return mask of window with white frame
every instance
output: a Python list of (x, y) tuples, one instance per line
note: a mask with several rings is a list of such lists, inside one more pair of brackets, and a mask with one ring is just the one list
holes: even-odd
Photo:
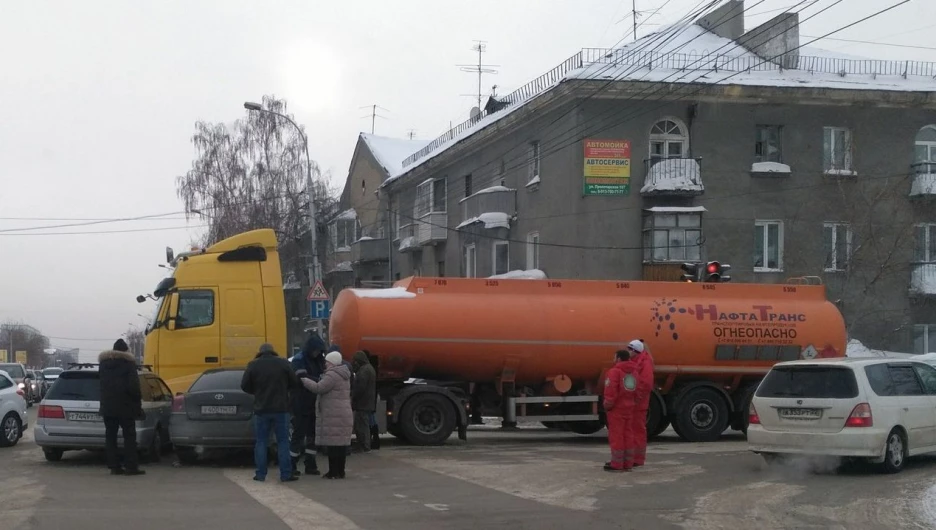
[(431, 213), (446, 213), (446, 180), (444, 179), (431, 179), (424, 182), (417, 186), (417, 190), (414, 216), (418, 219)]
[(651, 128), (649, 141), (650, 149), (650, 156), (651, 160), (670, 158), (682, 158), (688, 155), (689, 139), (684, 125), (678, 120), (674, 118), (666, 118), (655, 123)]
[(852, 172), (852, 157), (853, 153), (852, 134), (848, 128), (840, 127), (824, 127), (823, 158), (824, 170), (827, 172)]
[(540, 269), (539, 252), (539, 243), (540, 237), (538, 232), (531, 232), (527, 235), (526, 242), (526, 266), (527, 270)]
[(494, 275), (504, 274), (509, 272), (509, 243), (505, 241), (496, 241), (493, 243), (492, 256), (493, 262), (492, 269)]
[(932, 324), (918, 324), (913, 326), (913, 353), (918, 354), (924, 354), (936, 351), (936, 325)]
[(778, 125), (758, 125), (756, 129), (755, 152), (755, 162), (771, 162), (782, 163), (782, 135), (783, 127)]
[(915, 245), (914, 260), (918, 263), (932, 263), (936, 262), (936, 224), (920, 224), (915, 227)]
[(779, 271), (783, 269), (783, 221), (755, 221), (755, 240), (753, 260), (754, 272)]
[(341, 219), (334, 222), (331, 226), (332, 237), (336, 251), (343, 252), (350, 251), (351, 244), (359, 239), (359, 224), (357, 219)]
[(915, 139), (915, 148), (914, 167), (916, 172), (922, 174), (932, 174), (936, 173), (936, 126), (928, 125), (920, 130)]
[(681, 213), (674, 212), (670, 213), (653, 213), (644, 217), (643, 228), (644, 262), (697, 261), (701, 259), (702, 232), (701, 221), (701, 213), (695, 212), (689, 212)]
[(848, 264), (850, 258), (852, 245), (852, 233), (849, 225), (845, 223), (826, 222), (823, 226), (823, 241), (824, 267), (825, 271), (843, 271), (847, 270)]
[(541, 145), (539, 141), (534, 141), (530, 143), (529, 174), (529, 181), (536, 181), (540, 178), (541, 160)]
[(463, 247), (463, 262), (465, 277), (469, 278), (473, 278), (477, 276), (476, 261), (476, 257), (477, 257), (475, 244), (468, 244)]

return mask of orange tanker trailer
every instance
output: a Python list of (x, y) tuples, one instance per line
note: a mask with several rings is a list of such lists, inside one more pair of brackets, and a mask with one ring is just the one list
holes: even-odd
[[(345, 289), (337, 298), (330, 321), (330, 337), (346, 354), (368, 349), (377, 364), (380, 396), (388, 402), (388, 431), (418, 444), (441, 443), (457, 428), (462, 439), (466, 435), (469, 383), (473, 383), (485, 403), (497, 403), (508, 425), (522, 417), (582, 433), (595, 432), (603, 426), (603, 413), (597, 404), (603, 374), (612, 364), (613, 353), (634, 338), (644, 339), (655, 361), (656, 389), (648, 417), (648, 433), (659, 434), (671, 423), (680, 437), (692, 441), (712, 441), (728, 428), (746, 429), (748, 401), (761, 378), (776, 361), (845, 355), (846, 333), (841, 313), (826, 299), (824, 286), (800, 285), (552, 280), (507, 280), (416, 277), (403, 280), (390, 289)], [(406, 383), (411, 377), (429, 381), (421, 384)]]

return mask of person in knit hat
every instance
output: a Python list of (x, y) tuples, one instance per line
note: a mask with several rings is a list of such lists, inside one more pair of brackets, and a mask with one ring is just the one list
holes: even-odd
[(350, 387), (351, 371), (344, 363), (340, 352), (330, 352), (325, 356), (326, 370), (320, 381), (313, 381), (305, 370), (298, 371), (303, 386), (310, 391), (318, 394), (315, 431), (315, 442), (317, 446), (326, 448), (330, 468), (323, 478), (334, 479), (344, 479), (345, 475), (346, 450), (350, 445), (353, 427), (353, 418), (351, 406), (351, 391)]
[[(142, 397), (136, 360), (129, 350), (127, 343), (122, 339), (118, 339), (111, 350), (104, 351), (99, 356), (100, 412), (105, 425), (105, 446), (108, 465), (113, 475), (141, 475), (146, 473), (139, 468), (135, 420), (143, 418)], [(125, 465), (121, 465), (118, 447), (118, 431), (123, 431)]]

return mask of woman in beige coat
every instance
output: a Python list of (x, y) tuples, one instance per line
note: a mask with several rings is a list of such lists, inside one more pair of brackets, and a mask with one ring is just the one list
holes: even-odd
[(302, 384), (310, 391), (319, 395), (316, 404), (315, 442), (317, 446), (326, 447), (330, 468), (323, 478), (334, 479), (345, 479), (346, 448), (350, 445), (353, 428), (353, 417), (350, 396), (350, 385), (351, 373), (349, 368), (342, 364), (342, 355), (338, 352), (331, 352), (325, 357), (326, 371), (318, 382), (309, 379), (305, 370), (298, 371)]

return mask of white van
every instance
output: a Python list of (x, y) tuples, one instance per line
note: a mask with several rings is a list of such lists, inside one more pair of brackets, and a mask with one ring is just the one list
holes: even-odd
[(769, 462), (782, 455), (824, 455), (867, 459), (882, 466), (884, 472), (895, 473), (902, 469), (907, 457), (936, 451), (936, 368), (925, 363), (911, 360), (839, 358), (786, 362), (775, 365), (756, 390), (750, 409), (750, 425), (747, 435), (750, 450), (761, 455)]

